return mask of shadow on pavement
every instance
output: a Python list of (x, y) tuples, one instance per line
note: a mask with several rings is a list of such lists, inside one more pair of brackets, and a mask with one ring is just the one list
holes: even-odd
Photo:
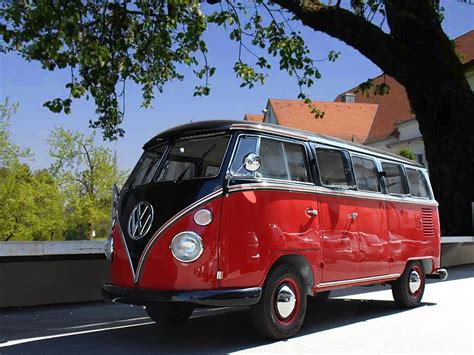
[[(184, 353), (227, 353), (252, 348), (270, 343), (258, 336), (252, 326), (249, 309), (231, 309), (216, 315), (193, 318), (184, 326), (179, 328), (169, 328), (154, 324), (150, 324), (127, 328), (107, 330), (102, 332), (76, 335), (60, 338), (37, 341), (5, 348), (0, 348), (0, 354), (15, 353), (33, 353), (41, 352), (49, 354), (66, 353), (70, 354), (81, 353)], [(308, 310), (304, 324), (298, 336), (302, 336), (332, 329), (380, 317), (388, 316), (408, 310), (398, 309), (393, 301), (331, 299), (321, 305), (308, 304)], [(434, 305), (425, 302), (423, 306)]]

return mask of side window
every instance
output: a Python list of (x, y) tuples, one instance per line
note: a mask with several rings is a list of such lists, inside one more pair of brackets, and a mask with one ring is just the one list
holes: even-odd
[(242, 165), (245, 157), (248, 153), (256, 152), (261, 156), (262, 164), (260, 168), (257, 172), (253, 173), (247, 171), (243, 168), (239, 170), (236, 176), (247, 177), (260, 177), (272, 179), (296, 181), (301, 182), (309, 182), (310, 180), (305, 154), (305, 150), (303, 145), (271, 139), (250, 136), (246, 138), (244, 135), (239, 141), (237, 150), (230, 168), (231, 174), (235, 174)]
[(371, 159), (368, 159), (360, 157), (352, 157), (352, 161), (355, 175), (356, 183), (358, 190), (365, 191), (371, 191), (380, 192), (380, 185), (378, 175), (378, 173), (375, 162)]
[(310, 182), (310, 177), (308, 171), (305, 148), (302, 145), (285, 142), (283, 142), (283, 145), (287, 163), (288, 167), (288, 171), (290, 176), (290, 180), (294, 181), (305, 182)]
[(410, 189), (412, 195), (418, 197), (429, 198), (429, 190), (427, 182), (424, 175), (423, 175), (422, 171), (410, 168), (406, 168), (407, 176)]
[(385, 173), (385, 177), (384, 177), (387, 193), (392, 194), (398, 194), (400, 195), (408, 193), (406, 186), (405, 178), (403, 172), (403, 167), (399, 164), (392, 163), (388, 163), (382, 162), (382, 168)]
[(316, 151), (317, 160), (321, 182), (323, 185), (330, 186), (340, 186), (349, 187), (354, 185), (349, 161), (346, 155), (343, 151), (338, 150), (317, 148)]

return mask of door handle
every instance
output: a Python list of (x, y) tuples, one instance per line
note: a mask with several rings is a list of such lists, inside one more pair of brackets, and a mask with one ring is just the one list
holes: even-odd
[(353, 219), (351, 220), (356, 220), (358, 216), (358, 213), (354, 212), (350, 214), (349, 213), (349, 218)]
[(306, 211), (307, 214), (312, 216), (316, 216), (318, 215), (318, 211), (314, 209), (310, 208), (307, 208)]

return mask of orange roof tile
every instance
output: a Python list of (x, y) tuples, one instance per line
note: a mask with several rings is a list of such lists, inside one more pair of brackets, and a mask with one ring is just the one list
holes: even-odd
[(384, 76), (382, 75), (373, 79), (373, 84), (376, 85), (384, 82), (391, 87), (389, 94), (383, 95), (374, 95), (372, 92), (368, 97), (361, 92), (355, 92), (357, 88), (354, 88), (342, 94), (338, 95), (335, 101), (339, 102), (343, 101), (343, 95), (347, 93), (356, 93), (355, 103), (363, 103), (378, 104), (378, 109), (373, 124), (368, 135), (365, 143), (368, 143), (387, 138), (392, 135), (396, 134), (396, 124), (415, 117), (411, 111), (409, 101), (404, 87), (389, 75)]
[(244, 120), (248, 121), (257, 122), (263, 122), (264, 118), (264, 115), (262, 114), (245, 114), (244, 119)]
[(455, 44), (457, 53), (459, 53), (461, 62), (462, 64), (466, 64), (474, 61), (474, 30), (470, 30), (472, 31), (466, 33), (455, 39)]
[[(371, 92), (369, 97), (360, 92), (356, 93), (357, 87), (351, 89), (337, 96), (334, 102), (339, 102), (343, 101), (343, 95), (347, 93), (355, 93), (356, 96), (355, 103), (370, 103), (379, 105), (373, 124), (365, 143), (369, 143), (388, 138), (397, 134), (396, 124), (414, 118), (414, 115), (411, 110), (405, 88), (393, 78), (387, 75), (382, 75), (373, 79), (373, 84), (376, 85), (384, 82), (390, 86), (390, 90), (389, 94), (383, 95), (375, 95)], [(461, 61), (464, 65), (474, 60), (474, 30), (473, 30), (455, 39), (456, 48), (461, 57)]]
[(318, 110), (324, 112), (324, 117), (317, 119), (311, 111), (307, 104), (300, 100), (269, 99), (269, 104), (277, 120), (280, 125), (335, 137), (359, 143), (365, 142), (373, 122), (377, 109), (377, 105), (371, 104), (358, 103), (314, 102), (311, 104)]

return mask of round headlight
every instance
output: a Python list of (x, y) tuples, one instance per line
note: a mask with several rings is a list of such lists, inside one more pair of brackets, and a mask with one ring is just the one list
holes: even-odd
[(181, 262), (191, 262), (196, 260), (200, 257), (203, 252), (203, 243), (201, 237), (197, 234), (191, 231), (187, 231), (178, 234), (174, 237), (171, 243), (170, 248), (174, 257)]
[(212, 221), (212, 212), (206, 209), (200, 209), (195, 213), (193, 218), (196, 224), (197, 224), (201, 226), (205, 226), (211, 223)]

